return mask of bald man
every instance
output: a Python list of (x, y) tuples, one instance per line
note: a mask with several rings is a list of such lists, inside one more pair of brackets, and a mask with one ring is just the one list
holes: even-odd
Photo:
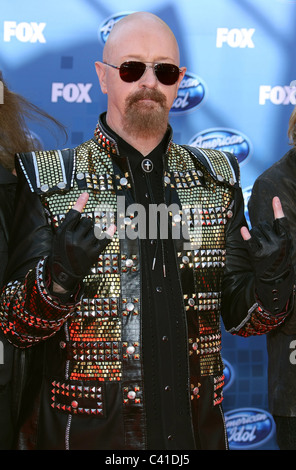
[(115, 25), (106, 43), (102, 60), (95, 64), (102, 92), (108, 96), (107, 111), (100, 116), (93, 138), (74, 149), (17, 155), (17, 165), (19, 178), (18, 201), (12, 237), (12, 251), (8, 273), (8, 283), (2, 294), (1, 317), (3, 331), (16, 347), (34, 349), (37, 345), (44, 344), (44, 355), (36, 354), (24, 387), (24, 398), (17, 447), (21, 449), (161, 450), (228, 449), (222, 409), (224, 376), (221, 355), (221, 314), (227, 331), (244, 336), (264, 334), (282, 323), (289, 314), (292, 304), (293, 269), (290, 263), (290, 239), (280, 201), (275, 197), (273, 203), (275, 223), (254, 228), (250, 234), (244, 219), (244, 206), (237, 161), (233, 155), (212, 150), (196, 149), (174, 144), (168, 115), (186, 70), (180, 63), (178, 45), (172, 32), (162, 20), (149, 13), (140, 12), (126, 16)]

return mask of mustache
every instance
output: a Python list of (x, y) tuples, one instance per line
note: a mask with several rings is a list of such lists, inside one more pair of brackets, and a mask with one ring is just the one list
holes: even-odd
[(158, 90), (154, 89), (142, 89), (144, 90), (139, 90), (133, 94), (129, 96), (127, 100), (127, 104), (130, 106), (136, 103), (141, 100), (145, 99), (149, 99), (154, 101), (158, 103), (162, 106), (165, 107), (166, 103), (166, 99), (165, 95)]

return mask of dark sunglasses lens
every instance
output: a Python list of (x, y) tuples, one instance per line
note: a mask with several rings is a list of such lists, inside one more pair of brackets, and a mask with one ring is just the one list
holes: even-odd
[(157, 77), (158, 80), (163, 84), (168, 85), (172, 85), (176, 83), (179, 77), (179, 69), (176, 65), (163, 63), (161, 64), (157, 64), (155, 67), (155, 73)]
[(133, 82), (139, 80), (143, 74), (146, 68), (146, 64), (139, 62), (134, 62), (132, 61), (128, 62), (122, 63), (119, 70), (121, 79), (126, 82)]

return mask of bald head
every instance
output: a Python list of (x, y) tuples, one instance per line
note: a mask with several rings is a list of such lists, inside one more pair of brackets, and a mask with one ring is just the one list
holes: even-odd
[[(103, 62), (96, 62), (96, 69), (100, 82), (102, 92), (108, 95), (107, 113), (106, 117), (108, 125), (119, 135), (144, 155), (150, 152), (162, 139), (167, 129), (169, 112), (177, 95), (178, 89), (186, 71), (186, 67), (180, 67), (179, 49), (175, 36), (167, 24), (158, 17), (150, 13), (138, 12), (126, 16), (115, 24), (106, 42), (103, 55)], [(177, 80), (171, 84), (167, 84), (159, 79), (154, 66), (156, 64), (170, 64), (177, 65), (179, 70)], [(147, 65), (140, 77), (126, 81), (119, 71), (121, 65), (127, 62), (137, 62)]]
[(103, 57), (103, 61), (112, 61), (116, 55), (118, 48), (122, 45), (124, 41), (129, 41), (130, 48), (130, 52), (132, 55), (133, 47), (133, 41), (142, 40), (146, 37), (149, 42), (149, 36), (153, 35), (156, 41), (159, 39), (163, 43), (165, 48), (166, 44), (170, 44), (170, 55), (172, 50), (174, 51), (175, 64), (179, 65), (179, 48), (175, 37), (172, 31), (166, 23), (154, 14), (147, 12), (138, 12), (127, 15), (115, 24), (109, 35), (104, 48)]

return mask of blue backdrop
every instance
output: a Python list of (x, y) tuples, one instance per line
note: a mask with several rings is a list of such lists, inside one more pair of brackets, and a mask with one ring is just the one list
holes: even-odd
[[(46, 149), (59, 147), (74, 146), (91, 137), (99, 114), (106, 109), (106, 97), (101, 94), (94, 66), (95, 60), (101, 60), (104, 43), (115, 21), (133, 11), (145, 10), (155, 13), (168, 23), (175, 33), (180, 46), (181, 65), (188, 67), (170, 116), (176, 142), (232, 151), (239, 157), (242, 185), (247, 202), (253, 182), (266, 168), (283, 156), (289, 148), (287, 134), (288, 120), (296, 101), (296, 69), (295, 52), (296, 30), (296, 1), (286, 0), (147, 0), (70, 0), (43, 2), (35, 0), (0, 0), (0, 67), (10, 88), (26, 97), (64, 123), (68, 129), (69, 137), (68, 142), (60, 142), (45, 129), (33, 123), (29, 127)], [(267, 389), (267, 356), (264, 336), (246, 339), (233, 337), (223, 331), (223, 355), (227, 380), (224, 404), (231, 449), (276, 449), (273, 421), (268, 412)]]

